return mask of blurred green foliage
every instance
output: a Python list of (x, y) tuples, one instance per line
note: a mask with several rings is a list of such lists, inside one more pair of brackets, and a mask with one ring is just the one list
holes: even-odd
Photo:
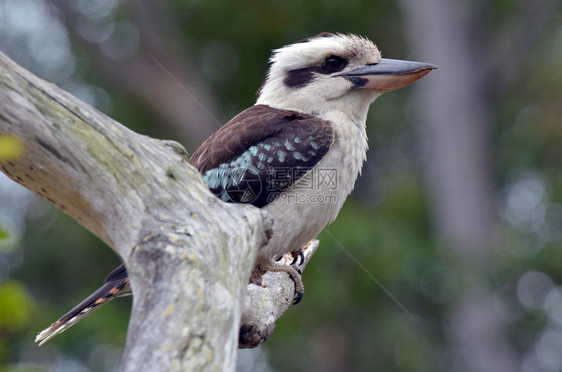
[(4, 226), (0, 225), (0, 252), (4, 251), (8, 245), (10, 240), (12, 240), (12, 235)]
[[(23, 284), (13, 280), (0, 283), (0, 297), (2, 300), (0, 303), (0, 334), (11, 334), (20, 332), (28, 327), (32, 316), (36, 311), (37, 306), (35, 302), (27, 292), (26, 288)], [(6, 359), (10, 354), (10, 344), (4, 340), (0, 338), (0, 359)]]

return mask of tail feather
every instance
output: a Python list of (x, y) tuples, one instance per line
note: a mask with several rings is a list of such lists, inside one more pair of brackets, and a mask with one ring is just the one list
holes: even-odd
[(46, 329), (39, 333), (35, 340), (40, 346), (55, 336), (63, 332), (70, 327), (99, 308), (106, 303), (117, 297), (131, 294), (130, 289), (129, 281), (125, 267), (120, 265), (107, 276), (103, 285), (75, 307), (64, 315), (54, 323)]

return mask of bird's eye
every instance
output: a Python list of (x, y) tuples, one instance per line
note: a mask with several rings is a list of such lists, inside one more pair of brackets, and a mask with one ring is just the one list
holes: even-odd
[(344, 69), (347, 64), (346, 60), (340, 57), (335, 56), (331, 56), (327, 58), (326, 58), (322, 64), (322, 69), (327, 73), (339, 72), (340, 71)]

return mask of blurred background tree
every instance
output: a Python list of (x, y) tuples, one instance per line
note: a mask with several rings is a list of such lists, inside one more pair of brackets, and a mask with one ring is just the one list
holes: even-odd
[[(206, 137), (235, 114), (254, 103), (255, 93), (264, 77), (270, 50), (326, 30), (365, 35), (375, 41), (386, 57), (425, 61), (437, 64), (439, 69), (409, 88), (381, 96), (371, 108), (368, 125), (371, 150), (357, 186), (337, 220), (320, 235), (321, 247), (305, 274), (306, 297), (282, 317), (273, 336), (258, 350), (240, 352), (239, 371), (439, 371), (562, 371), (562, 85), (562, 5), (556, 0), (483, 1), (405, 0), (394, 3), (379, 1), (258, 1), (38, 0), (0, 0), (0, 49), (32, 72), (58, 85), (135, 130), (154, 137), (181, 141), (191, 153)], [(39, 349), (33, 342), (34, 335), (92, 292), (119, 261), (100, 241), (68, 217), (0, 175), (0, 370), (118, 371), (129, 316), (130, 300), (117, 300)]]

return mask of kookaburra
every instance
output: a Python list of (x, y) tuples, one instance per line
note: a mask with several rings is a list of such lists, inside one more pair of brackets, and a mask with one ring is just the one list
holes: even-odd
[[(299, 273), (293, 266), (280, 264), (275, 261), (287, 253), (293, 253), (296, 257), (303, 247), (335, 219), (346, 198), (350, 193), (365, 161), (367, 148), (366, 121), (369, 106), (382, 93), (403, 87), (419, 79), (436, 67), (430, 64), (381, 58), (380, 52), (370, 40), (354, 35), (323, 33), (273, 51), (270, 61), (271, 65), (255, 105), (241, 112), (204, 142), (191, 158), (191, 162), (199, 171), (210, 190), (225, 202), (250, 204), (268, 211), (274, 218), (273, 234), (268, 244), (260, 249), (257, 262), (264, 270), (287, 271), (295, 283), (296, 302), (301, 299), (303, 288)], [(103, 286), (37, 336), (36, 341), (46, 342), (113, 298), (130, 291), (126, 270), (122, 264), (106, 278)]]

